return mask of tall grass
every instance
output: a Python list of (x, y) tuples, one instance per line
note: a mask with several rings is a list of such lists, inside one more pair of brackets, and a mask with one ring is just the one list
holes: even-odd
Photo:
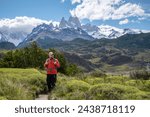
[[(128, 99), (129, 100), (134, 99), (139, 100), (150, 99), (150, 80), (138, 79), (134, 79), (129, 76), (113, 75), (102, 75), (98, 73), (94, 74), (82, 74), (82, 76), (78, 75), (74, 76), (67, 76), (63, 74), (58, 74), (58, 79), (56, 85), (56, 86), (53, 91), (49, 94), (49, 100), (53, 99), (62, 100), (62, 99), (69, 100), (71, 99), (76, 100), (107, 100), (112, 100), (110, 99), (117, 100), (124, 100)], [(25, 69), (5, 68), (0, 68), (0, 99), (16, 100), (20, 99), (21, 100), (26, 100), (35, 99), (38, 94), (43, 92), (47, 90), (47, 88), (45, 80), (45, 71), (40, 71), (36, 69)]]
[(90, 74), (85, 77), (80, 79), (77, 77), (71, 77), (71, 78), (64, 76), (59, 76), (57, 84), (55, 88), (49, 96), (49, 99), (70, 100), (70, 99), (77, 100), (141, 100), (150, 99), (150, 80), (134, 80), (131, 78), (126, 76), (116, 75), (109, 75), (105, 76), (93, 75), (93, 76)]
[(38, 70), (34, 69), (24, 69), (6, 68), (0, 68), (0, 99), (17, 100), (24, 100), (35, 99), (38, 93), (44, 92), (42, 91), (45, 90), (46, 90), (45, 75), (40, 73)]

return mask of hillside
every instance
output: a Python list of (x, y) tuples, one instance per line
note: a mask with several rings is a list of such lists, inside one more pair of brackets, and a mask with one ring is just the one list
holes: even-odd
[(1, 49), (10, 50), (17, 48), (16, 47), (13, 43), (7, 42), (0, 42), (0, 51)]
[[(123, 71), (128, 71), (136, 69), (145, 69), (147, 65), (150, 61), (150, 37), (150, 33), (145, 33), (147, 34), (136, 34), (138, 35), (128, 34), (123, 36), (116, 39), (111, 40), (107, 39), (95, 40), (91, 41), (82, 39), (75, 39), (71, 41), (63, 42), (57, 45), (55, 45), (51, 46), (60, 50), (68, 53), (67, 56), (69, 55), (69, 61), (77, 64), (83, 67), (82, 62), (80, 61), (85, 61), (86, 59), (87, 63), (86, 66), (84, 66), (87, 70), (88, 66), (91, 66), (93, 70), (94, 69), (101, 69), (105, 71), (115, 72), (116, 70)], [(79, 56), (75, 58), (80, 58), (80, 60), (79, 61), (74, 59), (73, 55), (74, 56)]]

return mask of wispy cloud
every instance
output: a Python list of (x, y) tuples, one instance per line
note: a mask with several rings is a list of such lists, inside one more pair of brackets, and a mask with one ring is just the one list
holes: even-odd
[(127, 18), (132, 17), (138, 18), (149, 17), (150, 15), (150, 14), (146, 13), (145, 12), (143, 8), (140, 5), (132, 3), (126, 2), (124, 1), (126, 0), (71, 0), (73, 4), (78, 3), (74, 9), (70, 10), (70, 12), (72, 16), (76, 16), (80, 18), (81, 19), (98, 20), (118, 20)]
[(120, 26), (121, 25), (129, 23), (129, 20), (127, 19), (125, 19), (119, 22)]

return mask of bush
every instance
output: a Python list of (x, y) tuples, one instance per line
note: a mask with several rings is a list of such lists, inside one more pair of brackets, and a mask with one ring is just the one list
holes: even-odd
[(137, 79), (149, 80), (150, 78), (150, 72), (146, 71), (132, 71), (131, 73), (130, 71), (130, 77), (133, 79), (139, 80)]
[(91, 85), (96, 85), (97, 84), (104, 83), (104, 79), (100, 78), (97, 78), (89, 77), (84, 80), (84, 81)]
[(79, 79), (75, 77), (69, 77), (63, 76), (63, 78), (58, 79), (58, 81), (56, 87), (49, 96), (49, 99), (67, 99), (80, 100), (84, 99), (89, 100), (139, 100), (150, 99), (150, 91), (149, 93), (150, 84), (149, 80), (132, 80), (128, 77), (114, 76), (108, 76), (103, 78), (93, 77), (89, 76), (84, 79)]
[(92, 87), (91, 88), (88, 94), (90, 94), (89, 97), (89, 99), (105, 100), (120, 100), (135, 99), (148, 99), (150, 98), (148, 93), (143, 92), (138, 89), (134, 87), (121, 85), (117, 84), (97, 84), (99, 85), (95, 85)]
[(125, 82), (129, 80), (129, 78), (124, 76), (113, 76), (111, 75), (106, 77), (104, 82), (106, 83), (119, 84), (125, 84)]
[(72, 92), (76, 90), (83, 91), (87, 91), (89, 89), (90, 85), (87, 83), (83, 81), (79, 80), (70, 80), (72, 81), (68, 81), (67, 85), (66, 83), (68, 91), (68, 92)]
[(54, 90), (53, 90), (52, 94), (49, 95), (49, 99), (85, 99), (87, 98), (87, 94), (86, 93), (90, 87), (90, 85), (88, 83), (84, 82), (85, 81), (70, 79), (72, 80), (67, 79), (69, 80), (61, 80)]
[(68, 64), (68, 66), (66, 68), (66, 73), (64, 74), (71, 76), (73, 76), (79, 73), (80, 73), (80, 69), (76, 66), (78, 65), (72, 64)]
[(145, 91), (149, 92), (150, 90), (150, 80), (130, 80), (128, 81), (124, 84), (136, 87), (141, 90), (144, 91)]

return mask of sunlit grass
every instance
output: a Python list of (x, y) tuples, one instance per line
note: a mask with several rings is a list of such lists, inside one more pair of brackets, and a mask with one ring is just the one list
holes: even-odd
[(0, 99), (18, 100), (19, 99), (35, 99), (38, 92), (39, 93), (46, 88), (45, 81), (45, 75), (40, 73), (38, 70), (34, 69), (25, 69), (7, 68), (0, 68)]
[[(93, 76), (93, 74), (79, 74), (75, 76), (68, 76), (59, 73), (57, 76), (57, 81), (55, 89), (49, 94), (49, 99), (53, 99), (62, 100), (62, 99), (69, 100), (71, 99), (76, 100), (103, 100), (108, 99), (108, 100), (112, 99), (117, 100), (127, 100), (125, 99), (132, 100), (134, 99), (139, 100), (150, 99), (150, 80), (138, 80), (132, 79), (128, 76), (118, 75), (113, 75), (109, 74), (105, 75), (97, 74)], [(3, 100), (7, 100), (5, 99), (12, 100), (19, 100), (17, 99), (26, 100), (31, 100), (36, 98), (36, 96), (47, 88), (45, 80), (46, 76), (46, 72), (44, 71), (31, 68), (29, 69), (4, 68), (0, 68), (0, 99)]]
[(51, 94), (49, 94), (49, 99), (70, 100), (70, 99), (81, 100), (105, 100), (141, 100), (150, 99), (150, 80), (134, 80), (129, 77), (130, 76), (116, 75), (110, 75), (99, 77), (90, 76), (89, 73), (84, 79), (80, 79), (76, 77), (69, 78), (64, 76), (59, 76), (56, 88), (53, 90)]

